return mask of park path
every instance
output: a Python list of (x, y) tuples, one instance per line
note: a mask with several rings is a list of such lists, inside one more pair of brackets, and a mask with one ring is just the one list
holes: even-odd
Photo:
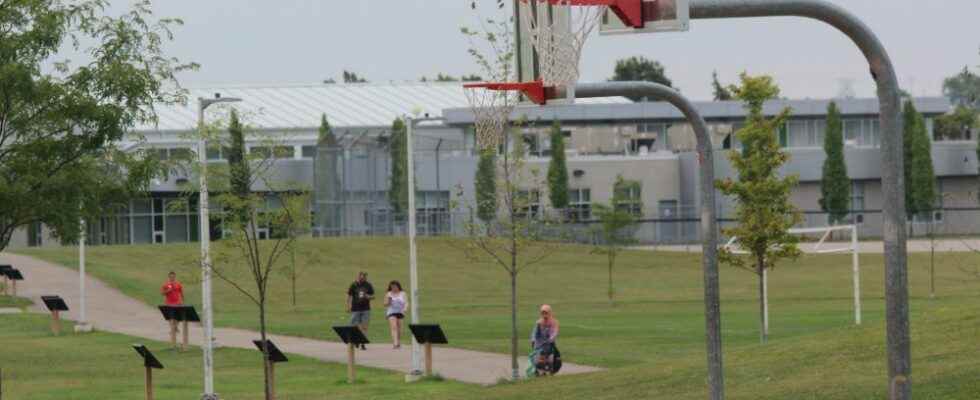
[[(907, 250), (911, 253), (923, 253), (930, 252), (935, 245), (935, 252), (980, 252), (980, 239), (972, 238), (954, 238), (952, 239), (937, 239), (934, 244), (928, 240), (916, 239), (907, 241)], [(634, 249), (643, 250), (697, 253), (701, 253), (701, 244), (676, 245), (635, 246)], [(883, 241), (861, 241), (858, 246), (860, 254), (880, 254), (884, 252)], [(841, 248), (849, 245), (849, 242), (829, 242), (824, 244), (823, 249)], [(811, 242), (801, 242), (800, 249), (806, 253), (813, 253), (815, 245)]]
[[(168, 326), (157, 309), (128, 296), (89, 275), (86, 279), (87, 299), (87, 320), (98, 330), (119, 333), (164, 342), (170, 341)], [(18, 285), (18, 296), (33, 299), (35, 311), (47, 313), (40, 299), (41, 295), (60, 295), (72, 310), (62, 315), (68, 320), (78, 320), (79, 294), (78, 271), (30, 257), (6, 253), (1, 253), (0, 263), (13, 265), (24, 273), (26, 279)], [(506, 355), (444, 347), (433, 347), (433, 371), (446, 378), (474, 384), (488, 385), (510, 376), (510, 356)], [(346, 363), (347, 347), (342, 343), (279, 335), (269, 336), (282, 351), (329, 362)], [(410, 372), (411, 346), (404, 346), (399, 350), (390, 349), (390, 344), (379, 343), (357, 353), (357, 365), (403, 372)], [(215, 337), (219, 346), (255, 350), (252, 339), (258, 339), (258, 332), (231, 328), (215, 328)], [(595, 372), (599, 368), (565, 363), (560, 374), (573, 374)], [(199, 346), (204, 338), (202, 328), (191, 325), (189, 341), (191, 345)], [(526, 367), (527, 357), (520, 357), (522, 372)]]

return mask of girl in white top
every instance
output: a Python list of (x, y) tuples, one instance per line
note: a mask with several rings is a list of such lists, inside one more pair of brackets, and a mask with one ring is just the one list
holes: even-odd
[(389, 283), (387, 292), (384, 299), (384, 305), (386, 308), (386, 319), (388, 320), (394, 349), (400, 349), (400, 342), (402, 322), (407, 305), (407, 298), (399, 282), (396, 280)]

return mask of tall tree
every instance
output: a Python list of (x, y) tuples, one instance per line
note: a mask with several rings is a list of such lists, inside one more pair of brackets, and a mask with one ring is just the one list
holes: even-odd
[[(609, 81), (642, 81), (659, 83), (668, 86), (672, 86), (672, 82), (666, 75), (665, 68), (660, 62), (648, 59), (641, 56), (635, 56), (624, 59), (617, 60), (614, 70), (614, 74)], [(642, 100), (641, 96), (630, 99), (636, 101)]]
[(568, 172), (566, 162), (564, 136), (562, 132), (560, 121), (556, 120), (552, 124), (550, 135), (551, 158), (549, 164), (547, 175), (550, 203), (555, 210), (563, 211), (567, 208), (569, 203), (568, 182)]
[(477, 206), (477, 215), (480, 220), (488, 224), (496, 219), (498, 203), (497, 198), (497, 188), (496, 184), (497, 178), (496, 163), (497, 165), (496, 149), (487, 148), (480, 151), (480, 155), (475, 178), (475, 186)]
[(392, 163), (388, 199), (393, 209), (396, 214), (401, 214), (407, 211), (408, 205), (408, 173), (411, 173), (410, 168), (407, 164), (407, 129), (403, 119), (395, 119), (392, 125), (389, 143), (389, 148), (390, 158)]
[[(80, 231), (79, 219), (105, 216), (129, 198), (143, 192), (159, 171), (153, 157), (123, 152), (116, 145), (135, 126), (155, 121), (154, 106), (181, 102), (186, 96), (176, 79), (177, 73), (197, 65), (182, 63), (162, 50), (172, 38), (171, 29), (182, 23), (178, 19), (155, 19), (148, 1), (137, 1), (128, 12), (116, 17), (103, 14), (107, 1), (21, 0), (0, 2), (0, 251), (6, 248), (15, 230), (33, 223), (43, 223), (64, 241), (75, 241)], [(71, 63), (66, 59), (74, 54), (86, 60), (82, 63)]]
[(840, 112), (835, 102), (831, 102), (828, 107), (824, 143), (825, 158), (822, 171), (820, 207), (823, 211), (828, 213), (829, 221), (832, 225), (840, 224), (847, 218), (850, 208), (850, 199), (851, 181), (848, 175), (844, 155), (842, 128), (842, 122)]
[(980, 75), (972, 72), (968, 67), (964, 67), (961, 72), (951, 77), (945, 79), (943, 83), (943, 93), (955, 105), (968, 107), (974, 110), (980, 110)]
[(351, 71), (343, 70), (342, 77), (344, 83), (367, 83), (368, 81), (364, 78)]
[(730, 90), (720, 83), (717, 71), (713, 71), (712, 76), (712, 83), (714, 98), (715, 101), (726, 101), (734, 99)]
[[(613, 185), (613, 196), (608, 204), (597, 203), (592, 206), (599, 222), (596, 232), (600, 240), (592, 251), (595, 254), (601, 254), (606, 256), (607, 266), (607, 296), (610, 303), (614, 303), (614, 296), (615, 292), (613, 280), (613, 272), (617, 256), (623, 248), (636, 242), (630, 229), (636, 225), (637, 217), (629, 208), (635, 205), (626, 197), (629, 186), (638, 186), (640, 182), (627, 182), (619, 175)], [(622, 207), (626, 204), (630, 207)]]
[(903, 144), (904, 154), (905, 199), (907, 211), (910, 217), (933, 210), (936, 201), (935, 180), (931, 155), (931, 143), (923, 116), (918, 112), (910, 99), (904, 103), (903, 118), (905, 136)]
[(318, 130), (318, 136), (320, 141), (324, 144), (328, 146), (336, 146), (338, 142), (336, 137), (329, 122), (326, 114), (325, 113), (321, 115), (321, 119), (320, 126)]
[(744, 147), (743, 152), (729, 151), (729, 157), (734, 168), (738, 173), (738, 181), (728, 178), (715, 183), (721, 192), (735, 198), (737, 226), (723, 230), (725, 235), (736, 237), (738, 246), (746, 251), (749, 255), (743, 256), (726, 247), (719, 252), (719, 258), (722, 262), (757, 273), (759, 281), (760, 333), (762, 344), (768, 341), (768, 304), (766, 284), (767, 271), (774, 268), (778, 260), (786, 258), (794, 259), (799, 256), (798, 238), (787, 231), (803, 219), (789, 198), (791, 191), (798, 181), (796, 176), (779, 177), (778, 169), (789, 160), (789, 156), (781, 149), (776, 132), (789, 119), (790, 112), (788, 108), (772, 119), (766, 119), (761, 111), (766, 100), (779, 97), (779, 89), (768, 75), (755, 77), (742, 73), (740, 86), (732, 86), (731, 89), (736, 98), (745, 102), (748, 113), (746, 124), (737, 134)]

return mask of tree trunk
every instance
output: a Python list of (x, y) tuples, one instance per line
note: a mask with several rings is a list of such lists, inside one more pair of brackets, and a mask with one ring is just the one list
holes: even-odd
[(608, 257), (608, 297), (611, 304), (614, 302), (614, 296), (613, 273), (613, 267), (615, 260), (615, 255), (614, 250), (610, 249), (609, 248)]
[(766, 285), (764, 265), (764, 259), (761, 257), (757, 257), (757, 273), (759, 280), (759, 296), (760, 304), (759, 302), (760, 320), (760, 339), (762, 344), (766, 344), (768, 339), (767, 322), (767, 313), (768, 311), (766, 306), (767, 300)]
[(511, 343), (511, 356), (512, 378), (516, 382), (520, 377), (519, 373), (518, 354), (518, 339), (517, 316), (517, 273), (515, 269), (511, 274), (511, 318), (512, 322)]
[(931, 250), (930, 257), (930, 298), (933, 299), (936, 297), (935, 282), (935, 242), (934, 233), (931, 233), (932, 236), (930, 250)]
[(265, 301), (264, 296), (260, 295), (259, 313), (260, 315), (260, 335), (263, 345), (263, 361), (264, 383), (265, 400), (273, 400), (271, 383), (270, 380), (270, 360), (267, 341), (265, 309)]
[(295, 248), (291, 246), (291, 279), (291, 294), (292, 305), (295, 309), (297, 303), (296, 294), (296, 269)]

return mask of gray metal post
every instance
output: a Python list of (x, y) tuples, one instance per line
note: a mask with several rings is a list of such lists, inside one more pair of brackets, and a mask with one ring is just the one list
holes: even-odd
[(838, 29), (854, 42), (869, 62), (871, 76), (876, 82), (880, 108), (880, 128), (887, 134), (882, 135), (883, 236), (885, 255), (886, 314), (887, 326), (887, 347), (889, 371), (889, 391), (891, 400), (905, 400), (911, 397), (911, 367), (908, 304), (906, 241), (903, 164), (903, 135), (900, 117), (900, 100), (896, 73), (887, 52), (871, 29), (855, 16), (840, 6), (821, 0), (691, 0), (690, 18), (695, 19), (708, 19), (783, 16), (796, 16), (822, 21)]
[[(724, 393), (719, 278), (717, 250), (718, 233), (715, 203), (713, 147), (706, 123), (698, 111), (690, 101), (674, 89), (657, 83), (647, 82), (611, 82), (601, 83), (579, 84), (575, 86), (575, 94), (577, 98), (619, 96), (642, 97), (656, 98), (668, 102), (678, 108), (688, 120), (695, 133), (700, 164), (700, 227), (702, 234), (702, 257), (704, 292), (709, 398), (713, 400), (723, 400)], [(559, 92), (559, 97), (565, 96)]]
[[(419, 309), (419, 288), (417, 264), (416, 225), (414, 154), (414, 130), (416, 126), (416, 119), (406, 116), (406, 153), (408, 197), (408, 208), (407, 212), (408, 218), (409, 255), (410, 271), (410, 297), (411, 319), (412, 324), (418, 324), (420, 320)], [(422, 376), (421, 346), (412, 334), (411, 376)]]

